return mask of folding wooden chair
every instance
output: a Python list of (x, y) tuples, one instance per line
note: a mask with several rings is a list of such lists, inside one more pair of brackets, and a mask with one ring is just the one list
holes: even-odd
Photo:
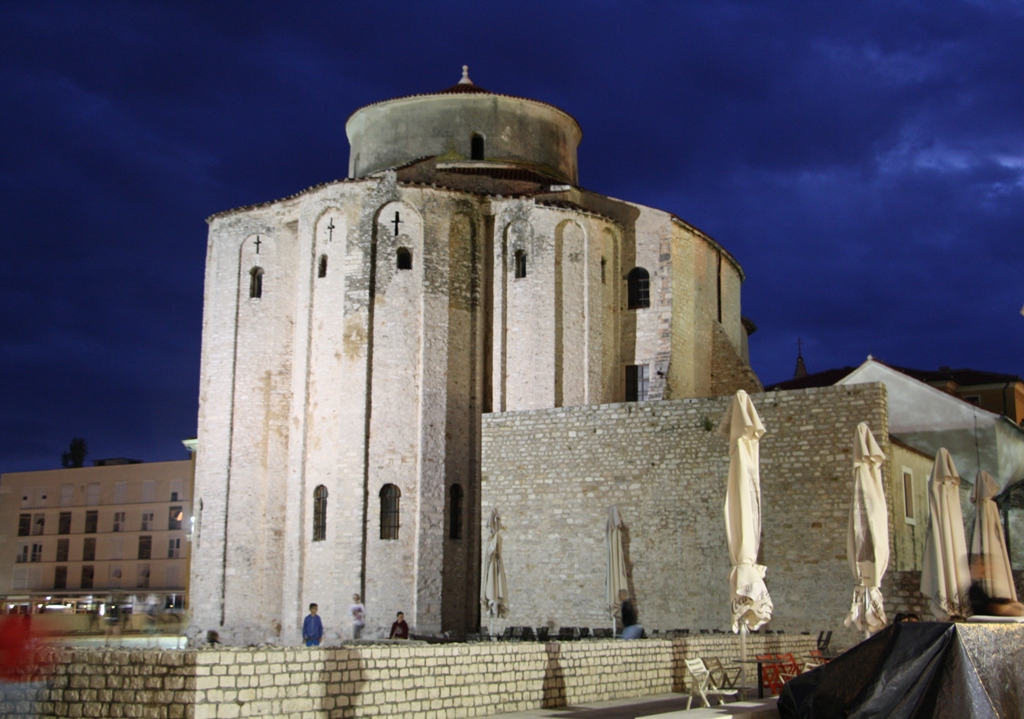
[(699, 696), (703, 707), (711, 707), (708, 696), (717, 696), (720, 704), (724, 704), (726, 696), (736, 697), (738, 693), (736, 689), (722, 689), (712, 686), (710, 673), (701, 659), (685, 659), (687, 672), (691, 675), (690, 686), (690, 691), (687, 701), (686, 710), (690, 709), (694, 697)]
[(715, 687), (723, 689), (733, 689), (737, 688), (736, 684), (739, 679), (742, 670), (741, 667), (725, 667), (718, 657), (711, 657), (706, 660), (706, 666), (711, 676), (710, 681)]
[(783, 684), (779, 677), (779, 665), (771, 660), (776, 658), (768, 653), (764, 655), (756, 655), (756, 658), (765, 662), (762, 666), (762, 685), (764, 689), (768, 689), (774, 696), (781, 691)]
[(778, 665), (780, 682), (783, 684), (801, 673), (801, 667), (792, 653), (785, 653), (783, 654), (775, 654), (776, 658), (785, 662), (784, 664)]

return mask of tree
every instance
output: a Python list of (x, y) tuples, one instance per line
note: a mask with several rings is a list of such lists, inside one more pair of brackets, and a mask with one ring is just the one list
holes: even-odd
[(68, 450), (62, 453), (61, 458), (63, 468), (79, 468), (83, 467), (85, 458), (88, 453), (87, 444), (85, 438), (73, 438), (70, 443)]

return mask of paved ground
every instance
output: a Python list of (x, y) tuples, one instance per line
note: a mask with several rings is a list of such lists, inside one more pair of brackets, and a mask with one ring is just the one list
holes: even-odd
[(685, 710), (688, 696), (684, 694), (662, 694), (654, 696), (641, 697), (550, 709), (541, 709), (495, 715), (491, 715), (490, 719), (687, 719), (778, 719), (775, 698), (732, 703), (708, 708)]

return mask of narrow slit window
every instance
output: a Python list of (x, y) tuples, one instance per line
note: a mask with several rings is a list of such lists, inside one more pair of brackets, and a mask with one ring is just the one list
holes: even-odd
[(461, 485), (457, 484), (453, 484), (450, 489), (449, 496), (450, 500), (449, 517), (449, 539), (461, 539), (462, 535), (463, 491)]
[(484, 138), (482, 135), (474, 133), (471, 138), (471, 160), (485, 160), (485, 143)]
[(527, 277), (527, 259), (526, 252), (522, 250), (516, 250), (514, 256), (514, 279), (521, 279)]
[(642, 267), (636, 267), (630, 271), (627, 277), (628, 289), (628, 309), (640, 309), (650, 307), (649, 278), (648, 272)]
[(607, 262), (606, 258), (602, 257), (600, 261), (600, 278), (602, 284), (606, 284), (606, 270)]
[(913, 478), (912, 472), (904, 471), (903, 475), (905, 514), (905, 519), (912, 520), (915, 518), (914, 505)]
[(313, 530), (313, 534), (312, 541), (324, 541), (326, 538), (326, 527), (327, 505), (328, 491), (325, 486), (319, 484), (314, 491)]
[(396, 251), (397, 263), (397, 270), (412, 270), (412, 261), (413, 263), (412, 253), (408, 248), (402, 247)]
[(320, 255), (318, 266), (318, 277), (323, 278), (327, 276), (328, 259), (327, 254)]
[(261, 298), (262, 295), (264, 270), (259, 267), (253, 267), (250, 271), (250, 298)]
[(385, 484), (379, 492), (380, 502), (380, 539), (385, 540), (399, 539), (399, 508), (400, 492), (397, 486), (390, 484)]

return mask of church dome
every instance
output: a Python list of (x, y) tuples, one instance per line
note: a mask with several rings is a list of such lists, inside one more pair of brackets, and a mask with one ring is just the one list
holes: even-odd
[(436, 157), (449, 166), (503, 169), (526, 169), (551, 178), (552, 182), (578, 184), (577, 148), (583, 134), (573, 116), (552, 105), (534, 100), (490, 92), (472, 83), (464, 65), (462, 81), (440, 92), (408, 96), (371, 104), (354, 111), (345, 126), (350, 145), (349, 177), (361, 177), (427, 157)]

